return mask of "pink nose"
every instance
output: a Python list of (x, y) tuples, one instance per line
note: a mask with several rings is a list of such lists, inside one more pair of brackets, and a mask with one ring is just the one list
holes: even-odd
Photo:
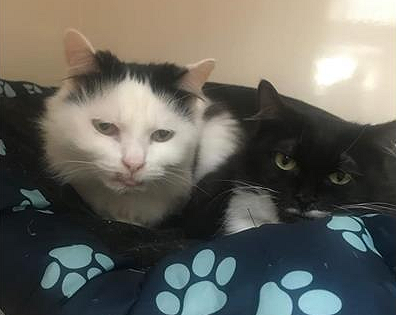
[(128, 168), (132, 173), (137, 171), (142, 168), (143, 168), (144, 164), (144, 161), (139, 161), (122, 158), (122, 162), (126, 168)]

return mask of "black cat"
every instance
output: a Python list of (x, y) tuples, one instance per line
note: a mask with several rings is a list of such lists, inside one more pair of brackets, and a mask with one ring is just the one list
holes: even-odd
[(357, 213), (369, 212), (396, 213), (396, 121), (375, 125), (363, 125), (346, 121), (325, 111), (297, 100), (280, 95), (270, 83), (264, 80), (259, 85), (257, 98), (261, 110), (250, 122), (255, 130), (240, 151), (218, 170), (208, 175), (198, 183), (199, 188), (195, 191), (191, 200), (184, 211), (186, 231), (191, 236), (210, 236), (218, 231), (222, 233), (232, 233), (266, 223), (291, 222), (303, 218), (314, 218), (336, 213)]

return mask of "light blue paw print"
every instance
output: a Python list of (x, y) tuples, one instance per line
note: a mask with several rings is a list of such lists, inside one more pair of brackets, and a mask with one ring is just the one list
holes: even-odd
[(2, 139), (0, 139), (0, 155), (5, 156), (6, 154), (6, 147)]
[(111, 258), (101, 253), (94, 253), (93, 249), (89, 246), (80, 244), (56, 248), (50, 251), (49, 256), (56, 259), (49, 264), (46, 268), (41, 281), (41, 287), (44, 289), (51, 289), (58, 283), (62, 275), (64, 275), (61, 285), (61, 291), (64, 296), (69, 298), (89, 280), (105, 271), (108, 271), (114, 268), (114, 264)]
[(6, 97), (11, 98), (16, 97), (16, 93), (15, 92), (11, 86), (11, 85), (4, 81), (0, 80), (0, 96), (1, 96), (5, 95)]
[(372, 237), (366, 228), (364, 222), (361, 218), (357, 217), (335, 216), (326, 224), (328, 228), (335, 231), (343, 231), (341, 235), (346, 242), (353, 247), (358, 250), (362, 252), (367, 252), (367, 248), (376, 254), (382, 257), (375, 247)]
[[(313, 279), (312, 274), (306, 271), (300, 270), (288, 272), (281, 280), (279, 286), (274, 282), (267, 282), (261, 287), (258, 307), (256, 315), (291, 315), (293, 312), (294, 304), (292, 299), (289, 294), (282, 289), (281, 287), (288, 290), (295, 290), (304, 288), (310, 285)], [(321, 289), (312, 289), (304, 292), (298, 300), (297, 307), (304, 313), (308, 315), (331, 315), (336, 314), (342, 309), (342, 303), (340, 298), (330, 291)]]
[(39, 190), (35, 189), (34, 190), (20, 189), (20, 193), (25, 197), (29, 199), (23, 200), (20, 205), (16, 206), (14, 206), (12, 210), (15, 212), (25, 210), (27, 206), (31, 206), (30, 205), (34, 207), (36, 211), (43, 213), (49, 214), (53, 214), (53, 212), (49, 210), (42, 210), (44, 209), (50, 205), (51, 203), (46, 200), (46, 199)]
[(24, 88), (26, 89), (29, 94), (34, 94), (39, 93), (37, 94), (42, 94), (42, 90), (37, 86), (33, 84), (25, 83), (27, 84), (23, 84)]
[(174, 315), (178, 314), (185, 315), (207, 315), (212, 314), (222, 309), (225, 305), (227, 301), (227, 295), (219, 289), (219, 286), (223, 286), (227, 284), (233, 276), (236, 269), (236, 260), (232, 257), (228, 257), (222, 260), (218, 265), (215, 272), (215, 282), (210, 281), (208, 278), (212, 271), (215, 264), (215, 255), (213, 251), (209, 249), (204, 249), (197, 253), (193, 260), (192, 267), (192, 271), (197, 277), (203, 279), (198, 281), (190, 281), (190, 271), (188, 267), (179, 263), (172, 264), (166, 268), (164, 275), (166, 283), (174, 290), (184, 290), (179, 292), (179, 296), (185, 291), (184, 296), (180, 298), (170, 291), (162, 291), (156, 297), (156, 305), (161, 312), (167, 315)]

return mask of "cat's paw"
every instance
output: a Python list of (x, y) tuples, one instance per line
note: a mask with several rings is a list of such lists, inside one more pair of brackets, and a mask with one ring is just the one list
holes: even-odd
[(95, 253), (90, 246), (78, 244), (80, 245), (74, 245), (56, 248), (49, 252), (49, 256), (55, 259), (46, 268), (40, 284), (43, 289), (52, 289), (59, 281), (62, 277), (61, 286), (62, 294), (66, 297), (70, 297), (90, 279), (100, 274), (104, 271), (108, 271), (115, 267), (111, 258), (101, 253)]
[(366, 252), (368, 248), (377, 255), (382, 256), (375, 247), (372, 237), (366, 228), (364, 222), (361, 218), (352, 216), (351, 217), (341, 216), (334, 216), (327, 224), (328, 228), (335, 231), (343, 231), (341, 235), (346, 242), (353, 247), (359, 251)]
[[(309, 286), (313, 279), (312, 274), (306, 271), (297, 270), (295, 271), (291, 271), (282, 278), (279, 285), (274, 282), (267, 282), (261, 287), (259, 300), (259, 304), (257, 310), (256, 315), (291, 315), (293, 312), (294, 303), (291, 297), (287, 292), (287, 290), (296, 290), (305, 288)], [(330, 291), (321, 289), (313, 289), (302, 292), (297, 302), (297, 306), (304, 314), (311, 315), (331, 315), (336, 314), (342, 309), (342, 303), (339, 297)]]
[(209, 275), (214, 271), (215, 259), (215, 255), (213, 251), (209, 249), (204, 249), (197, 253), (192, 264), (192, 273), (199, 278), (195, 281), (190, 281), (191, 275), (188, 267), (178, 262), (167, 267), (164, 274), (165, 280), (169, 287), (174, 293), (167, 291), (160, 292), (156, 297), (156, 305), (161, 312), (167, 315), (173, 315), (177, 314), (186, 315), (190, 314), (203, 315), (208, 315), (216, 312), (222, 309), (225, 305), (227, 301), (227, 295), (219, 287), (226, 285), (234, 275), (236, 268), (236, 260), (232, 257), (224, 258), (217, 266), (214, 277), (214, 281), (209, 280)]
[(0, 96), (5, 96), (9, 98), (13, 98), (16, 97), (16, 93), (13, 89), (10, 84), (4, 81), (0, 80)]

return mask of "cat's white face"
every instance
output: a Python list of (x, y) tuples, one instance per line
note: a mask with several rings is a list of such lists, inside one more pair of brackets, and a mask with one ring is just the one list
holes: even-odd
[(151, 184), (161, 183), (171, 185), (170, 178), (182, 178), (179, 172), (188, 168), (192, 164), (199, 137), (199, 124), (194, 122), (194, 118), (182, 113), (172, 105), (172, 100), (166, 96), (162, 97), (153, 93), (149, 85), (129, 78), (82, 104), (75, 104), (64, 98), (68, 92), (66, 87), (48, 102), (46, 119), (42, 122), (47, 141), (46, 146), (47, 155), (51, 168), (66, 182), (71, 182), (75, 179), (89, 179), (96, 178), (108, 187), (115, 191), (124, 192), (131, 190), (143, 190)]

